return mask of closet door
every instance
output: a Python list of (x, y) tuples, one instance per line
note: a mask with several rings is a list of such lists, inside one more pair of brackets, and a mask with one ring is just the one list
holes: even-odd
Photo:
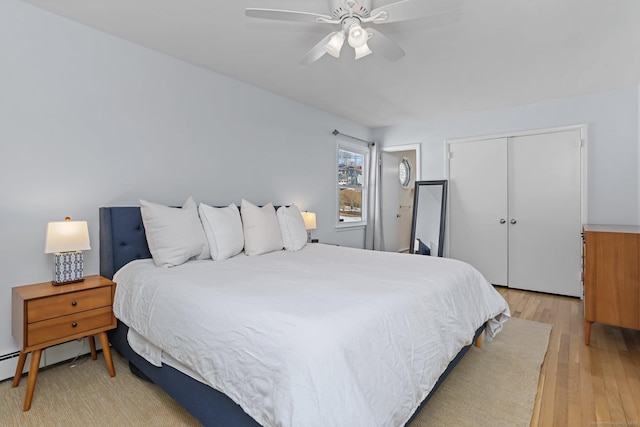
[(492, 284), (508, 285), (507, 256), (507, 138), (499, 138), (480, 141), (453, 143), (449, 145), (449, 225), (449, 257), (465, 261), (477, 268)]
[(579, 130), (509, 138), (508, 149), (508, 199), (509, 225), (508, 242), (509, 252), (508, 287), (574, 296), (581, 296), (580, 276), (581, 246), (580, 236), (581, 231), (580, 192), (581, 139)]

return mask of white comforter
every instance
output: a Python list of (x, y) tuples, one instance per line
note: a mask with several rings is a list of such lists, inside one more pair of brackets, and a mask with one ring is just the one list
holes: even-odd
[(243, 254), (224, 261), (193, 261), (170, 269), (154, 267), (152, 260), (133, 261), (114, 275), (117, 286), (114, 308), (117, 317), (150, 341), (145, 357), (153, 363), (159, 364), (160, 349), (197, 373), (206, 383), (228, 395), (259, 423), (266, 426), (365, 426), (403, 426), (432, 388), (440, 375), (462, 347), (469, 344), (476, 329), (490, 318), (487, 330), (490, 337), (498, 332), (509, 314), (507, 303), (476, 269), (462, 262), (450, 259), (378, 252), (316, 244), (312, 244), (297, 252), (281, 251), (249, 258)]

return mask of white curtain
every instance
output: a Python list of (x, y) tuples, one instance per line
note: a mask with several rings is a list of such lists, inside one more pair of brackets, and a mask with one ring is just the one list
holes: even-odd
[(382, 209), (381, 198), (381, 170), (380, 151), (377, 144), (372, 144), (369, 149), (370, 151), (370, 166), (368, 188), (368, 198), (367, 223), (365, 237), (365, 248), (375, 250), (384, 250), (384, 245), (381, 216)]

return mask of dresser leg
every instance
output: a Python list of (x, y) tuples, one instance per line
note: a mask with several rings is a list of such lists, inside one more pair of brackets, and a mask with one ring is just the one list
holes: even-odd
[(91, 355), (92, 360), (97, 360), (97, 355), (95, 341), (95, 337), (92, 335), (91, 335), (87, 337), (89, 343)]
[(585, 345), (587, 345), (587, 347), (590, 343), (591, 327), (593, 322), (591, 322), (587, 320), (585, 320), (584, 325), (584, 329)]
[(37, 378), (42, 350), (35, 350), (31, 353), (32, 355), (30, 365), (30, 370), (29, 370), (27, 387), (23, 411), (28, 411), (30, 408), (33, 395)]
[(27, 356), (27, 353), (24, 352), (20, 352), (15, 374), (12, 385), (12, 387), (16, 387), (19, 385)]
[(102, 347), (103, 353), (110, 377), (115, 377), (115, 371), (114, 367), (110, 348), (108, 340), (107, 332), (102, 332), (99, 334)]

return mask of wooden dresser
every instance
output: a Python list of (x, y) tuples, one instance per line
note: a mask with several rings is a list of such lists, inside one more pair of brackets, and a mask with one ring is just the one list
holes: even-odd
[(590, 225), (583, 225), (584, 247), (584, 301), (585, 323), (585, 344), (589, 345), (590, 341), (591, 325), (595, 322), (632, 329), (640, 330), (640, 226), (610, 225)]

